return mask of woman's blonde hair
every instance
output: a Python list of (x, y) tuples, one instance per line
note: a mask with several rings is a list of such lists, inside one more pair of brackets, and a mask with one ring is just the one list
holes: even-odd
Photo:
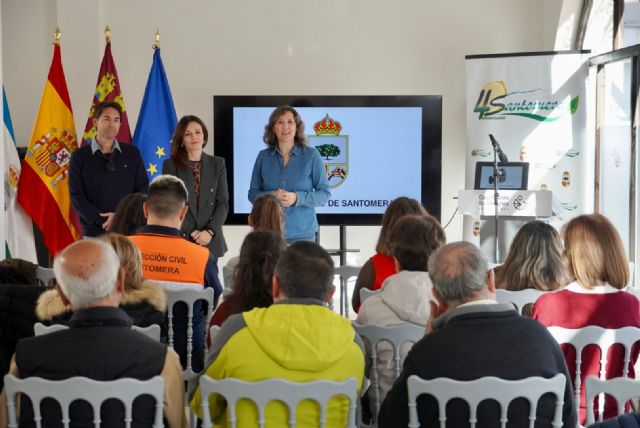
[(500, 270), (496, 272), (496, 285), (501, 288), (505, 286), (507, 290), (516, 291), (531, 288), (543, 291), (553, 291), (566, 285), (569, 279), (564, 266), (562, 255), (563, 249), (560, 237), (556, 229), (549, 225), (540, 221), (533, 221), (526, 224), (519, 230), (511, 244), (508, 256)]
[(129, 239), (123, 235), (115, 233), (109, 233), (99, 237), (99, 239), (109, 243), (114, 249), (120, 261), (120, 266), (125, 270), (125, 292), (127, 291), (140, 289), (143, 282), (142, 267), (142, 258), (139, 248)]
[(570, 277), (588, 289), (600, 284), (607, 283), (616, 288), (621, 289), (627, 286), (629, 281), (629, 272), (627, 259), (622, 241), (614, 226), (607, 218), (600, 214), (591, 214), (578, 216), (565, 225), (563, 234), (564, 238), (564, 258), (567, 265), (567, 271)]

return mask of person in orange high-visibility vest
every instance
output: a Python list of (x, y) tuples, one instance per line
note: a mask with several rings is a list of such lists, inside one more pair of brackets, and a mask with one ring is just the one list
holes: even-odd
[[(214, 279), (218, 276), (217, 267), (212, 256), (207, 247), (190, 242), (183, 238), (180, 232), (180, 226), (186, 214), (188, 194), (184, 183), (178, 177), (167, 175), (160, 175), (151, 182), (147, 199), (144, 205), (144, 211), (148, 224), (129, 238), (141, 249), (143, 265), (143, 275), (145, 279), (151, 280), (198, 284), (214, 288), (216, 303), (222, 291), (219, 282)], [(194, 371), (202, 371), (204, 346), (204, 308), (199, 301), (194, 309), (192, 366)], [(174, 346), (181, 358), (181, 362), (186, 366), (186, 335), (187, 315), (186, 308), (177, 307), (174, 311)]]

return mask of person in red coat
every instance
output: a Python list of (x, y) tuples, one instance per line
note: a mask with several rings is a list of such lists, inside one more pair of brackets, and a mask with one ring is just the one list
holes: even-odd
[[(564, 256), (567, 266), (567, 272), (572, 281), (563, 289), (542, 295), (534, 305), (532, 317), (546, 326), (556, 326), (571, 329), (577, 329), (588, 326), (597, 326), (609, 329), (616, 329), (629, 326), (640, 327), (640, 300), (635, 296), (622, 290), (629, 284), (629, 274), (628, 263), (622, 241), (613, 224), (605, 217), (599, 214), (577, 216), (567, 224), (564, 233)], [(606, 378), (622, 377), (624, 353), (623, 345), (614, 345), (609, 351), (607, 359)], [(582, 354), (582, 386), (586, 377), (599, 374), (600, 366), (599, 362), (600, 352), (589, 346)], [(575, 348), (568, 346), (562, 346), (570, 373), (575, 377)], [(604, 414), (605, 418), (616, 416), (616, 405), (614, 400), (608, 398), (605, 402)], [(582, 387), (580, 403), (580, 422), (584, 425), (586, 418), (585, 391)], [(632, 363), (636, 362), (638, 355), (638, 348), (634, 347), (632, 358)], [(629, 365), (629, 377), (635, 377), (633, 363)]]
[(427, 210), (416, 200), (404, 196), (394, 199), (388, 206), (383, 216), (380, 233), (376, 247), (376, 254), (367, 260), (360, 270), (356, 282), (352, 298), (352, 307), (357, 313), (360, 306), (360, 289), (365, 288), (372, 290), (377, 290), (381, 288), (385, 279), (392, 275), (398, 273), (394, 260), (390, 253), (388, 246), (391, 231), (399, 218), (409, 214), (428, 215)]

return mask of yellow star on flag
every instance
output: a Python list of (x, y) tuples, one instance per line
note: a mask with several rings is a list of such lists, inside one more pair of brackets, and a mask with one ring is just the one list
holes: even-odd
[(149, 166), (149, 167), (146, 171), (153, 175), (156, 173), (157, 173), (157, 166), (154, 164), (150, 163)]
[(164, 148), (159, 146), (157, 146), (157, 151), (155, 153), (160, 159), (163, 156), (165, 156)]

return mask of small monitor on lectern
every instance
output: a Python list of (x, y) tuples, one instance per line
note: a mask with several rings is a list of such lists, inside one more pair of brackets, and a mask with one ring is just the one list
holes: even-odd
[[(508, 162), (506, 163), (499, 163), (498, 167), (500, 174), (498, 178), (498, 189), (521, 190), (526, 190), (528, 186), (528, 174), (529, 164), (526, 162)], [(493, 162), (477, 162), (476, 165), (474, 190), (494, 189)]]

